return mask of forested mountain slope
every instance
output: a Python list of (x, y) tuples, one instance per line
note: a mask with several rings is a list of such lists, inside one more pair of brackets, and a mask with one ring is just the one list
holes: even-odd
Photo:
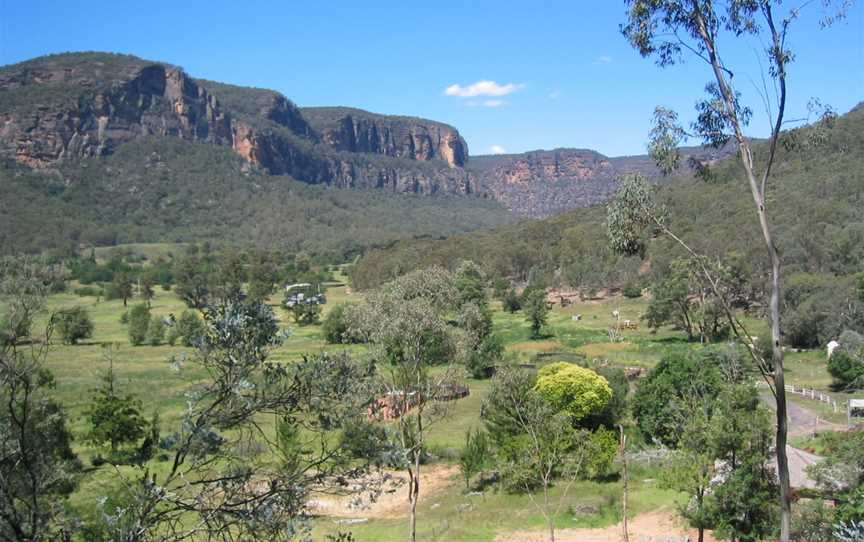
[[(455, 128), (433, 121), (404, 117), (389, 117), (346, 108), (315, 108), (303, 111), (278, 92), (194, 79), (178, 67), (131, 56), (102, 53), (70, 53), (43, 57), (0, 68), (0, 214), (2, 251), (37, 250), (71, 243), (98, 244), (135, 241), (218, 240), (349, 254), (366, 247), (417, 236), (443, 236), (508, 222), (511, 215), (504, 208), (475, 195), (472, 177), (463, 167), (469, 151)], [(414, 194), (435, 196), (421, 201)]]
[[(455, 236), (448, 240), (401, 243), (389, 249), (372, 251), (361, 260), (354, 270), (354, 282), (360, 287), (373, 286), (399, 273), (436, 263), (451, 266), (460, 259), (470, 258), (486, 266), (494, 274), (523, 282), (533, 274), (579, 287), (585, 283), (620, 285), (634, 278), (640, 268), (646, 272), (645, 261), (656, 274), (681, 253), (663, 237), (651, 241), (644, 261), (611, 254), (607, 247), (604, 204), (586, 209), (574, 210), (546, 220), (528, 220), (487, 232)], [(821, 145), (799, 145), (791, 150), (781, 149), (773, 177), (769, 207), (787, 275), (805, 272), (837, 277), (864, 270), (864, 109), (859, 107), (837, 119)], [(758, 231), (751, 197), (735, 156), (715, 164), (707, 181), (689, 176), (659, 187), (659, 196), (668, 208), (672, 229), (705, 254), (735, 260), (756, 286), (765, 275), (766, 258)], [(806, 141), (809, 127), (785, 135), (786, 140)]]
[(122, 145), (110, 156), (85, 158), (47, 173), (11, 163), (0, 167), (0, 253), (5, 253), (84, 245), (102, 246), (131, 242), (179, 242), (202, 241), (303, 251), (324, 256), (331, 261), (344, 261), (368, 247), (391, 244), (397, 240), (427, 236), (440, 237), (509, 222), (512, 216), (492, 200), (442, 195), (427, 196), (371, 190), (348, 190), (299, 182), (287, 176), (273, 176), (252, 167), (230, 149), (172, 138), (150, 136)]

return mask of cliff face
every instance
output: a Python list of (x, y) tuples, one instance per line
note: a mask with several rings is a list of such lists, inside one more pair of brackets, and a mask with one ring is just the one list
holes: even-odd
[[(273, 174), (286, 174), (310, 183), (324, 183), (342, 187), (381, 188), (402, 192), (467, 194), (477, 191), (469, 175), (462, 167), (467, 159), (467, 146), (455, 129), (432, 121), (377, 115), (356, 110), (332, 124), (313, 114), (318, 125), (312, 127), (299, 108), (279, 93), (262, 89), (246, 88), (192, 79), (179, 68), (127, 56), (90, 53), (49, 56), (0, 69), (0, 154), (33, 168), (52, 168), (77, 157), (106, 155), (133, 138), (150, 135), (175, 137), (229, 147), (250, 163)], [(328, 111), (324, 118), (340, 108), (321, 108)]]
[[(640, 173), (653, 182), (662, 182), (664, 177), (648, 155), (609, 158), (595, 151), (578, 149), (556, 149), (549, 151), (533, 151), (521, 154), (472, 157), (469, 168), (477, 179), (479, 187), (516, 214), (536, 218), (543, 218), (575, 208), (586, 207), (612, 199), (617, 189), (619, 176), (629, 173)], [(697, 147), (682, 148), (682, 169), (677, 175), (688, 174), (699, 164), (705, 165), (713, 163), (733, 153), (732, 146), (720, 149)]]
[[(5, 96), (0, 103), (5, 106), (12, 98), (29, 94), (37, 96), (56, 91), (63, 99), (30, 104), (25, 102), (21, 108), (0, 108), (0, 143), (20, 162), (35, 168), (48, 167), (64, 159), (109, 154), (120, 144), (143, 135), (177, 136), (188, 140), (205, 141), (221, 145), (231, 144), (232, 136), (231, 118), (224, 112), (215, 98), (177, 68), (161, 65), (150, 65), (141, 68), (128, 80), (111, 84), (99, 84), (74, 68), (7, 70), (0, 72), (0, 88)], [(62, 94), (71, 87), (80, 89), (78, 96), (70, 97)]]
[(534, 151), (517, 155), (486, 156), (472, 158), (471, 169), (477, 176), (484, 189), (514, 213), (532, 217), (545, 217), (576, 207), (585, 207), (608, 199), (615, 191), (618, 172), (608, 158), (594, 151), (574, 149), (557, 149), (550, 151)]
[[(15, 65), (0, 67), (0, 159), (10, 159), (36, 169), (56, 169), (69, 159), (112, 154), (120, 145), (143, 136), (173, 137), (230, 148), (253, 166), (274, 175), (288, 175), (306, 183), (429, 194), (481, 194), (498, 200), (516, 214), (531, 217), (545, 217), (574, 208), (592, 205), (610, 199), (617, 187), (616, 179), (621, 173), (638, 172), (658, 182), (662, 176), (647, 156), (609, 158), (590, 150), (560, 149), (519, 154), (468, 158), (468, 146), (455, 128), (438, 122), (411, 117), (387, 116), (344, 107), (299, 108), (279, 92), (193, 79), (177, 67), (129, 56), (98, 53), (76, 53), (42, 57)], [(709, 163), (730, 154), (728, 148), (715, 151), (695, 148), (684, 149), (683, 164)]]
[(391, 117), (373, 114), (356, 109), (323, 107), (321, 108), (304, 108), (302, 111), (320, 137), (322, 142), (339, 151), (370, 153), (423, 161), (442, 160), (452, 167), (461, 167), (465, 165), (468, 157), (468, 149), (467, 144), (455, 128), (443, 124), (410, 117)]

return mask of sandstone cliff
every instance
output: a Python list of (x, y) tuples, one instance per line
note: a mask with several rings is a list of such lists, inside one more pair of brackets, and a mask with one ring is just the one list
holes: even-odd
[[(575, 149), (556, 149), (551, 151), (539, 150), (520, 154), (473, 156), (469, 168), (476, 178), (477, 186), (518, 215), (536, 218), (548, 217), (575, 208), (586, 207), (606, 201), (612, 197), (617, 189), (619, 176), (628, 173), (640, 173), (654, 182), (664, 182), (664, 178), (648, 155), (609, 158), (593, 150)], [(701, 147), (682, 148), (682, 162), (684, 166), (677, 175), (689, 173), (696, 164), (708, 164), (727, 156), (732, 152), (731, 148), (715, 150)]]
[(306, 182), (358, 188), (383, 188), (401, 192), (466, 194), (477, 192), (470, 175), (462, 168), (467, 157), (467, 146), (454, 128), (432, 121), (377, 115), (356, 110), (336, 124), (344, 129), (331, 129), (325, 109), (312, 116), (317, 123), (314, 128), (292, 102), (277, 92), (195, 80), (177, 67), (127, 56), (98, 53), (78, 53), (43, 57), (0, 69), (0, 155), (34, 168), (54, 168), (66, 160), (110, 154), (121, 144), (144, 135), (168, 136), (230, 147), (253, 165), (274, 174), (286, 174)]
[(302, 108), (303, 114), (309, 121), (324, 143), (339, 151), (371, 153), (423, 161), (442, 160), (452, 167), (465, 166), (468, 156), (467, 144), (455, 128), (444, 124), (417, 118), (379, 115), (356, 109), (337, 107)]
[(128, 57), (119, 57), (129, 62), (119, 64), (116, 57), (103, 62), (66, 64), (63, 54), (41, 61), (32, 61), (0, 70), (0, 145), (4, 154), (11, 154), (17, 161), (36, 168), (48, 167), (64, 159), (109, 154), (122, 143), (143, 135), (177, 136), (185, 139), (205, 141), (228, 146), (232, 139), (231, 120), (216, 99), (178, 68), (160, 64), (147, 64)]

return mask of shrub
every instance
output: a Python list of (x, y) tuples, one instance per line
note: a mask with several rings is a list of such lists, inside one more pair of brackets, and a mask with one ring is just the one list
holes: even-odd
[(57, 313), (55, 322), (56, 328), (64, 343), (75, 345), (79, 340), (92, 337), (94, 325), (87, 312), (83, 307), (74, 307)]
[(360, 420), (356, 423), (347, 425), (344, 430), (341, 436), (341, 446), (353, 457), (359, 459), (373, 459), (378, 457), (383, 449), (387, 438), (386, 430), (383, 426), (364, 420)]
[(466, 490), (470, 489), (470, 481), (473, 476), (482, 472), (489, 462), (490, 456), (490, 451), (489, 440), (486, 433), (482, 430), (476, 431), (469, 429), (466, 435), (466, 439), (465, 446), (462, 450), (459, 462), (460, 470), (463, 476), (466, 486)]
[(148, 326), (146, 338), (146, 342), (152, 346), (158, 346), (164, 340), (165, 334), (165, 327), (160, 317), (153, 316)]
[(630, 283), (623, 288), (622, 293), (626, 298), (640, 298), (642, 295), (642, 290), (637, 284)]
[(838, 339), (840, 346), (834, 350), (828, 361), (827, 369), (838, 385), (845, 387), (864, 387), (864, 337), (855, 332), (846, 330), (842, 333)]
[(314, 324), (318, 322), (322, 308), (316, 304), (311, 304), (297, 303), (292, 308), (292, 314), (296, 323), (301, 326)]
[(504, 310), (510, 313), (515, 313), (521, 309), (521, 301), (519, 297), (513, 289), (509, 289), (505, 295), (502, 301)]
[(346, 344), (355, 342), (352, 338), (348, 336), (348, 324), (345, 318), (345, 311), (347, 304), (340, 304), (333, 307), (322, 322), (322, 332), (327, 343), (332, 344)]
[(495, 366), (502, 358), (504, 351), (504, 344), (498, 336), (493, 334), (486, 337), (478, 346), (476, 350), (472, 350), (468, 355), (466, 361), (466, 367), (473, 378), (478, 379), (488, 378), (491, 374), (491, 368)]
[(147, 334), (150, 323), (150, 311), (146, 304), (142, 303), (134, 306), (130, 309), (128, 316), (128, 334), (130, 342), (133, 346), (143, 345), (147, 338)]
[(530, 324), (531, 332), (531, 339), (537, 339), (542, 337), (541, 330), (546, 323), (549, 310), (546, 303), (546, 296), (544, 290), (534, 289), (526, 298), (522, 304), (527, 314), (526, 317)]
[(183, 346), (190, 347), (194, 346), (203, 333), (205, 328), (202, 320), (194, 310), (186, 309), (181, 315), (174, 325), (169, 333), (169, 343), (173, 344), (174, 341), (179, 338)]
[(579, 422), (588, 416), (602, 411), (612, 398), (612, 391), (606, 379), (591, 370), (567, 362), (560, 362), (548, 365), (540, 369), (537, 380), (536, 388), (544, 398), (552, 404), (557, 410), (566, 412), (575, 422)]
[(590, 478), (602, 477), (610, 473), (614, 459), (618, 451), (618, 437), (616, 431), (601, 427), (590, 433), (589, 459), (586, 465), (585, 477)]

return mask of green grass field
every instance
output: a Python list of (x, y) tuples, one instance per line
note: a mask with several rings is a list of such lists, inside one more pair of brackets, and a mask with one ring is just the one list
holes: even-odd
[[(183, 391), (204, 376), (193, 369), (173, 370), (167, 362), (170, 356), (184, 353), (188, 349), (178, 346), (131, 346), (121, 316), (125, 310), (121, 300), (108, 301), (65, 293), (51, 296), (49, 306), (51, 310), (78, 305), (86, 307), (95, 325), (93, 337), (76, 346), (54, 345), (46, 363), (57, 379), (56, 395), (70, 410), (70, 425), (76, 437), (75, 448), (87, 468), (98, 452), (81, 439), (86, 430), (85, 407), (107, 364), (107, 346), (113, 346), (115, 373), (122, 388), (141, 399), (145, 417), (159, 411), (163, 436), (171, 432), (179, 420), (184, 404)], [(702, 346), (687, 342), (680, 333), (668, 328), (654, 333), (640, 324), (639, 329), (623, 331), (618, 341), (611, 341), (608, 330), (616, 324), (611, 312), (618, 309), (621, 319), (637, 321), (648, 305), (644, 299), (615, 298), (588, 302), (552, 310), (544, 339), (531, 341), (525, 315), (504, 313), (497, 301), (494, 305), (494, 330), (504, 339), (507, 359), (519, 363), (540, 364), (576, 356), (606, 359), (619, 366), (650, 368), (668, 354)], [(496, 533), (542, 526), (542, 517), (527, 496), (488, 491), (481, 496), (467, 496), (458, 473), (440, 490), (420, 503), (419, 532), (422, 540), (491, 541)], [(620, 481), (614, 480), (603, 482), (580, 482), (570, 493), (557, 523), (562, 527), (611, 525), (620, 519)], [(450, 416), (434, 425), (429, 432), (429, 450), (441, 463), (455, 462), (468, 429), (481, 427), (480, 408), (490, 381), (468, 379), (471, 395), (454, 403)], [(348, 349), (362, 354), (363, 345), (341, 346), (326, 345), (319, 325), (298, 327), (279, 305), (281, 291), (269, 299), (283, 325), (293, 332), (289, 340), (273, 354), (274, 359), (289, 362), (307, 353)], [(656, 486), (656, 467), (636, 464), (632, 469), (630, 510), (633, 514), (675, 504), (677, 495)], [(787, 381), (797, 386), (806, 386), (827, 391), (830, 383), (822, 350), (789, 354)], [(70, 503), (86, 509), (94, 506), (98, 496), (110, 491), (118, 478), (111, 467), (91, 468)], [(350, 526), (357, 541), (400, 540), (407, 529), (405, 518), (397, 515)], [(181, 313), (186, 307), (172, 292), (157, 288), (151, 311), (158, 316)], [(361, 294), (349, 294), (345, 285), (330, 287), (324, 314), (341, 302), (361, 300)], [(330, 517), (315, 519), (315, 533), (322, 535), (340, 529)], [(822, 413), (825, 407), (817, 402), (793, 397), (795, 401)], [(166, 252), (177, 246), (146, 247), (149, 257)], [(597, 513), (576, 514), (586, 506), (592, 507)], [(840, 417), (824, 411), (825, 418), (840, 422)], [(155, 461), (156, 472), (167, 466)], [(572, 317), (578, 313), (582, 318), (576, 322)], [(849, 396), (835, 394), (841, 400)]]

